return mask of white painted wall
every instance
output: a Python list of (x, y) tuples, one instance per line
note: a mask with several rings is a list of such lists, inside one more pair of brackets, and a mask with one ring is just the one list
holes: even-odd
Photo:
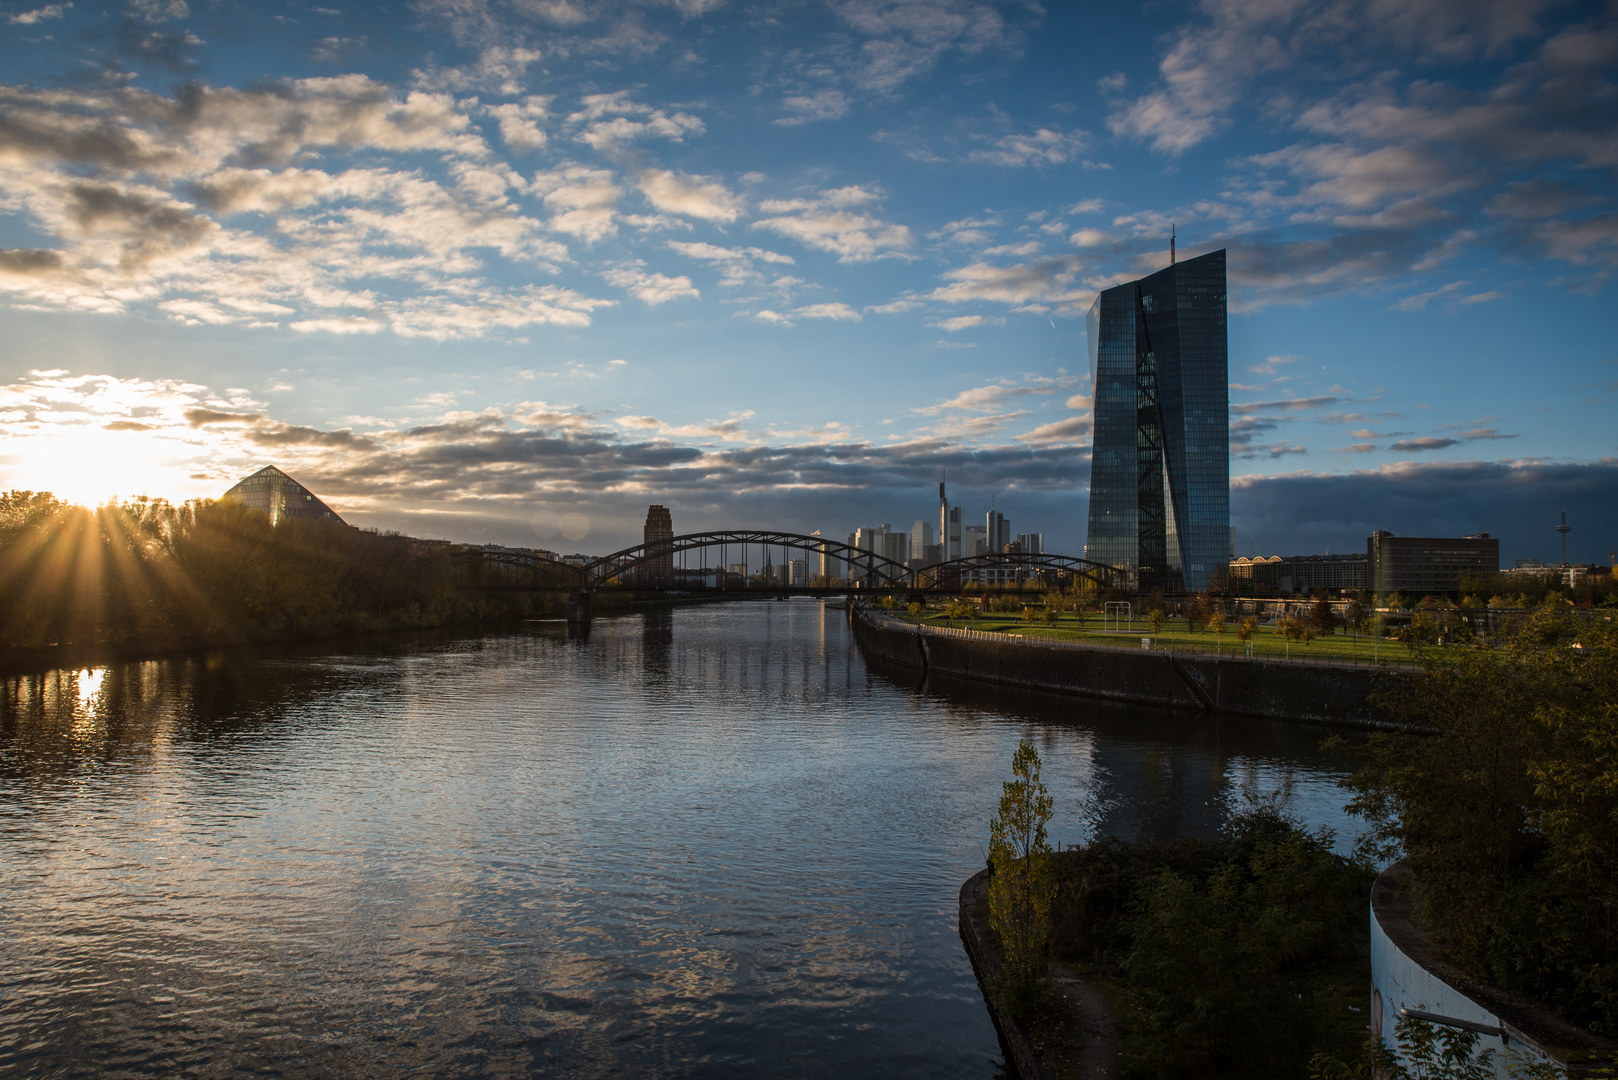
[[(1502, 1025), (1499, 1017), (1453, 988), (1410, 958), (1386, 935), (1373, 906), (1370, 916), (1371, 1003), (1371, 1026), (1388, 1048), (1397, 1050), (1396, 1029), (1400, 1008), (1412, 1008), (1492, 1026)], [(1478, 1057), (1486, 1050), (1493, 1050), (1494, 1075), (1500, 1080), (1513, 1080), (1511, 1069), (1527, 1063), (1550, 1060), (1536, 1048), (1513, 1039), (1508, 1046), (1497, 1036), (1479, 1035), (1476, 1050)]]

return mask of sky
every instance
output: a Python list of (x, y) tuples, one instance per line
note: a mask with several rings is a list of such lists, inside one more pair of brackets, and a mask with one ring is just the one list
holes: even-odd
[(1102, 4), (921, 0), (428, 0), (380, 5), (80, 0), (0, 6), (0, 483), (79, 499), (215, 497), (262, 464), (278, 464), (354, 524), (458, 540), (606, 552), (638, 542), (647, 503), (670, 505), (677, 532), (758, 527), (842, 537), (859, 525), (937, 520), (937, 481), (978, 520), (991, 503), (1055, 552), (1083, 553), (1091, 425), (1084, 317), (1098, 290), (1166, 266), (1171, 225), (1182, 255), (1229, 251), (1232, 515), (1239, 555), (1363, 551), (1368, 532), (1501, 535), (1503, 558), (1559, 558), (1556, 515), (1567, 506), (1572, 560), (1607, 562), (1618, 541), (1618, 349), (1612, 334), (1618, 230), (1618, 4), (1506, 0), (1265, 0)]

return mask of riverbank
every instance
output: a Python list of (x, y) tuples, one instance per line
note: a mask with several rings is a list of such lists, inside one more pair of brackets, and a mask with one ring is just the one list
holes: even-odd
[(1140, 650), (914, 625), (862, 606), (849, 613), (857, 642), (870, 654), (899, 665), (969, 679), (1111, 700), (1165, 706), (1200, 713), (1212, 712), (1387, 730), (1411, 730), (1411, 726), (1390, 715), (1377, 704), (1377, 695), (1391, 689), (1400, 675), (1384, 669), (1347, 668), (1307, 663)]
[[(489, 594), (467, 598), (467, 603), (444, 615), (400, 620), (375, 619), (337, 624), (324, 622), (207, 636), (148, 637), (121, 642), (66, 643), (38, 648), (0, 649), (0, 675), (56, 669), (80, 669), (118, 663), (194, 656), (267, 647), (342, 641), (376, 644), (397, 636), (433, 631), (450, 632), (513, 627), (532, 619), (565, 619), (567, 612), (566, 594), (513, 593), (492, 604)], [(648, 600), (626, 593), (607, 593), (596, 596), (596, 615), (621, 614), (648, 604), (684, 602), (659, 598)]]

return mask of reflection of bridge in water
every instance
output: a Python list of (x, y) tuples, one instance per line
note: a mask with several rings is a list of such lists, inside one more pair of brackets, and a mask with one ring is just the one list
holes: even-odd
[[(601, 591), (802, 595), (843, 595), (855, 592), (884, 593), (949, 594), (991, 588), (1060, 588), (1081, 577), (1104, 589), (1123, 582), (1116, 568), (1081, 558), (1047, 553), (994, 553), (964, 557), (919, 568), (825, 537), (757, 530), (686, 534), (641, 544), (586, 562), (562, 562), (533, 553), (505, 550), (473, 549), (460, 556), (476, 576), (474, 587), (499, 590), (566, 591), (581, 598), (586, 619), (589, 595)], [(805, 574), (800, 582), (791, 581), (789, 569), (794, 552), (804, 553)], [(811, 558), (842, 570), (841, 574), (808, 574)], [(717, 566), (705, 565), (717, 554)]]

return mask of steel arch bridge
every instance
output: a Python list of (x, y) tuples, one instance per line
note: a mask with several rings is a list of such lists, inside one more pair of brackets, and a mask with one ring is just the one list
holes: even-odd
[[(588, 593), (610, 588), (640, 591), (729, 591), (734, 590), (842, 594), (852, 591), (956, 592), (1037, 582), (1054, 588), (1062, 577), (1077, 575), (1105, 588), (1117, 582), (1120, 573), (1112, 566), (1081, 558), (1045, 553), (997, 553), (959, 558), (917, 570), (873, 552), (823, 537), (766, 530), (732, 530), (687, 534), (633, 546), (583, 564), (560, 562), (532, 553), (474, 548), (461, 557), (487, 573), (484, 588), (554, 590)], [(842, 585), (792, 585), (786, 576), (789, 551), (826, 556), (843, 564), (848, 572)], [(727, 570), (732, 552), (751, 566), (750, 554), (756, 550), (765, 569), (757, 582)], [(690, 552), (718, 550), (719, 569), (690, 568), (685, 558)]]

